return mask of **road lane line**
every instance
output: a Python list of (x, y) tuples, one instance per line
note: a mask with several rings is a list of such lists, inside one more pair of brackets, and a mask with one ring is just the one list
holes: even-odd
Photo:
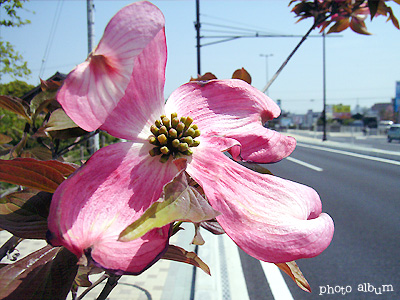
[(231, 300), (249, 300), (249, 294), (248, 296), (247, 286), (244, 275), (239, 253), (239, 249), (237, 245), (230, 239), (230, 237), (225, 234), (219, 236), (222, 240), (225, 246), (225, 254), (226, 263), (229, 268), (229, 284)]
[(291, 157), (287, 157), (286, 159), (293, 162), (309, 168), (316, 171), (320, 172), (324, 170), (323, 169), (319, 167), (313, 165), (302, 161)]
[(293, 300), (293, 298), (287, 285), (279, 269), (275, 264), (262, 261), (260, 261), (262, 267), (265, 275), (269, 284), (270, 288), (274, 298), (274, 300)]
[(350, 152), (346, 151), (323, 147), (310, 145), (301, 143), (297, 143), (297, 145), (303, 147), (308, 148), (330, 152), (355, 157), (369, 160), (381, 162), (396, 165), (400, 165), (400, 161), (398, 161), (382, 158), (367, 155)]

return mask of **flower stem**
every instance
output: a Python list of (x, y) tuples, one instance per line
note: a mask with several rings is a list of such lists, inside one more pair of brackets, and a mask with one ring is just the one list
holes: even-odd
[(77, 299), (76, 297), (76, 300), (80, 300), (94, 288), (110, 276), (107, 276), (109, 275), (103, 274), (98, 280), (89, 287), (83, 292), (82, 293)]
[(118, 283), (118, 280), (122, 277), (120, 276), (113, 275), (108, 278), (107, 282), (99, 296), (96, 300), (106, 300), (107, 297), (114, 288)]
[(12, 253), (17, 245), (24, 239), (14, 236), (12, 236), (0, 249), (0, 261), (8, 254)]

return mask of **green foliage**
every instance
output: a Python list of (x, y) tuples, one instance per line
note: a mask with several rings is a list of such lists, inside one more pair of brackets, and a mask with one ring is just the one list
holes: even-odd
[(13, 45), (8, 42), (3, 42), (5, 41), (0, 40), (0, 57), (1, 55), (0, 62), (0, 81), (3, 74), (9, 74), (13, 77), (25, 77), (31, 74), (31, 71), (28, 69), (26, 61), (23, 61), (23, 57), (14, 49)]
[[(31, 72), (27, 66), (27, 62), (23, 60), (23, 58), (14, 48), (14, 46), (7, 41), (3, 41), (0, 37), (0, 81), (2, 75), (9, 74), (13, 77), (25, 77), (31, 74)], [(11, 27), (19, 27), (26, 24), (30, 24), (30, 21), (26, 19), (22, 19), (18, 14), (19, 10), (23, 9), (24, 2), (29, 0), (0, 0), (0, 16), (3, 17), (0, 21), (0, 26)]]
[(17, 14), (17, 10), (23, 9), (24, 2), (26, 2), (29, 0), (0, 0), (0, 8), (5, 11), (6, 15), (6, 18), (0, 20), (0, 26), (13, 27), (19, 27), (26, 24), (29, 24), (30, 22), (28, 19), (24, 20)]
[(36, 86), (34, 86), (23, 81), (17, 80), (4, 84), (0, 84), (0, 95), (5, 95), (18, 97), (20, 98), (34, 88)]
[(18, 143), (21, 138), (26, 122), (26, 120), (12, 112), (8, 111), (4, 109), (0, 108), (0, 131), (1, 133), (6, 135), (13, 139), (10, 143), (10, 144), (15, 145)]
[[(9, 144), (16, 145), (19, 141), (23, 133), (25, 127), (26, 121), (25, 119), (10, 111), (0, 108), (0, 132), (14, 139)], [(35, 87), (22, 81), (17, 80), (6, 84), (0, 84), (0, 95), (6, 95), (18, 97), (21, 97)]]

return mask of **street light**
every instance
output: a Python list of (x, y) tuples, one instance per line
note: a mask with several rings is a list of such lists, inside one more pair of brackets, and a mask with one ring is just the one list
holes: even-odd
[[(268, 57), (270, 57), (274, 55), (272, 54), (260, 54), (261, 57), (265, 57), (266, 59), (266, 82), (270, 81), (269, 80), (268, 65)], [(268, 95), (268, 90), (266, 90), (266, 94)]]

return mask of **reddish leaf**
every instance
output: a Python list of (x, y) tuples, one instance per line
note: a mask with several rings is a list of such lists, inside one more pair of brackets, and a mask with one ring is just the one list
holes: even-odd
[(238, 69), (233, 73), (232, 78), (233, 79), (240, 79), (248, 83), (250, 85), (252, 80), (250, 74), (243, 68), (240, 69)]
[(368, 1), (368, 7), (370, 12), (371, 20), (373, 19), (373, 18), (376, 14), (378, 10), (379, 2), (381, 1), (371, 0), (373, 1), (369, 0)]
[(295, 261), (291, 261), (293, 262), (279, 263), (274, 264), (277, 266), (288, 275), (289, 275), (296, 284), (303, 290), (307, 292), (311, 292), (311, 288), (301, 271)]
[(41, 83), (41, 87), (42, 91), (57, 91), (61, 86), (63, 82), (62, 81), (46, 80), (48, 81), (40, 79)]
[(73, 173), (77, 167), (74, 165), (60, 162), (55, 160), (49, 161), (41, 161), (29, 158), (18, 158), (11, 160), (0, 160), (0, 181), (6, 182), (36, 189), (48, 192), (53, 193), (56, 189), (65, 179), (67, 177)]
[(202, 269), (206, 274), (211, 275), (209, 267), (193, 252), (189, 252), (185, 250), (184, 249), (174, 245), (169, 245), (167, 252), (166, 252), (162, 258), (164, 259), (176, 261), (185, 263), (193, 265)]
[(41, 249), (14, 263), (6, 266), (0, 269), (0, 299), (48, 300), (66, 299), (78, 269), (77, 260), (76, 256), (64, 248), (60, 247), (55, 248), (48, 245)]
[(217, 79), (217, 78), (213, 73), (209, 72), (208, 72), (203, 75), (198, 75), (198, 77), (197, 78), (193, 78), (193, 77), (189, 80), (191, 81), (207, 81), (215, 79)]
[(3, 134), (0, 133), (0, 145), (8, 143), (13, 140), (12, 139), (12, 138)]
[(225, 232), (221, 225), (220, 225), (216, 219), (211, 219), (213, 220), (204, 221), (200, 223), (201, 227), (202, 227), (215, 235), (218, 235), (225, 234)]
[(27, 112), (29, 108), (25, 103), (25, 102), (20, 99), (16, 97), (10, 96), (1, 95), (0, 98), (0, 107), (1, 107), (17, 114), (23, 117), (30, 123), (31, 123), (31, 119)]
[(338, 21), (329, 29), (328, 34), (331, 33), (336, 32), (340, 32), (348, 28), (350, 24), (349, 19), (350, 18), (345, 18)]
[(89, 278), (89, 275), (95, 274), (99, 274), (104, 272), (104, 270), (100, 268), (93, 266), (87, 266), (79, 265), (78, 271), (74, 281), (75, 284), (80, 287), (89, 287), (93, 284), (92, 283)]
[(19, 237), (27, 239), (45, 239), (47, 230), (47, 220), (52, 194), (47, 192), (42, 192), (26, 189), (25, 190), (12, 193), (1, 198), (0, 199), (0, 228), (4, 229)]
[(352, 17), (351, 20), (350, 24), (350, 28), (355, 32), (360, 34), (369, 35), (370, 35), (366, 28), (365, 22), (361, 20), (354, 17)]
[(400, 29), (399, 24), (399, 22), (393, 13), (392, 9), (389, 6), (388, 10), (389, 16), (388, 20), (390, 19), (395, 27), (398, 29)]

